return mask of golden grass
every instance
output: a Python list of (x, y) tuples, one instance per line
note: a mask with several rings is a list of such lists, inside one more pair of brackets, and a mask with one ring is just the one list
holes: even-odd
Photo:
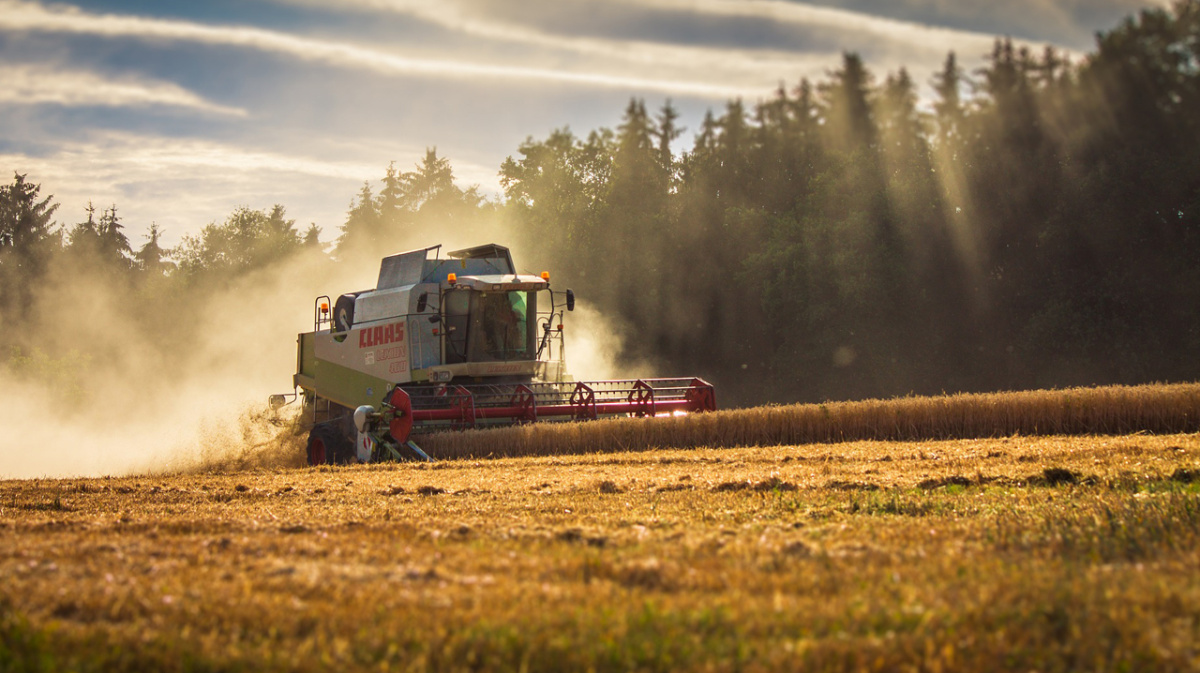
[(1032, 437), (640, 452), (124, 478), (0, 482), (0, 671), (635, 670), (928, 670), (1197, 670), (1200, 623), (1200, 434), (1152, 436)]
[(432, 456), (448, 458), (554, 455), (670, 448), (771, 446), (863, 440), (911, 441), (915, 440), (1050, 435), (1081, 435), (1197, 432), (1200, 428), (1200, 384), (1148, 385), (920, 397), (749, 408), (668, 418), (641, 419), (627, 418), (580, 423), (546, 423), (495, 429), (438, 433), (416, 437), (417, 443)]

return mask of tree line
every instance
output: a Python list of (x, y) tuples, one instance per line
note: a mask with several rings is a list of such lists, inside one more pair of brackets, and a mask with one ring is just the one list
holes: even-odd
[(450, 162), (432, 150), (408, 173), (389, 166), (377, 194), (367, 182), (354, 198), (335, 244), (327, 252), (315, 224), (302, 233), (280, 205), (267, 212), (243, 208), (165, 251), (153, 225), (137, 247), (129, 242), (115, 205), (65, 228), (52, 222), (58, 207), (20, 174), (0, 194), (0, 319), (12, 325), (36, 302), (36, 279), (61, 259), (96, 261), (88, 266), (142, 289), (155, 284), (204, 288), (303, 254), (328, 255), (333, 261), (391, 253), (396, 242), (445, 226), (484, 232), (502, 224), (533, 257), (521, 262), (556, 270), (556, 285), (568, 285), (623, 326), (625, 360), (652, 363), (660, 374), (702, 375), (718, 384), (725, 404), (875, 397), (899, 394), (1195, 379), (1200, 372), (1200, 143), (1200, 0), (1180, 0), (1172, 8), (1145, 10), (1097, 37), (1096, 49), (1078, 64), (1049, 47), (1039, 53), (1000, 39), (978, 69), (967, 71), (951, 53), (932, 82), (934, 100), (922, 104), (916, 83), (904, 68), (879, 78), (852, 52), (820, 81), (802, 80), (751, 106), (738, 99), (704, 117), (686, 150), (679, 151), (685, 129), (670, 101), (651, 112), (642, 100), (630, 100), (619, 126), (577, 135), (565, 127), (524, 143), (499, 167), (503, 196), (494, 200), (455, 183)]
[(980, 69), (968, 73), (951, 53), (932, 83), (936, 94), (928, 110), (918, 102), (916, 84), (904, 68), (879, 80), (851, 53), (823, 81), (803, 81), (750, 108), (735, 100), (702, 121), (689, 151), (673, 155), (678, 116), (668, 103), (652, 115), (639, 100), (629, 104), (620, 127), (577, 137), (565, 129), (525, 143), (501, 170), (509, 214), (525, 233), (577, 267), (575, 282), (629, 324), (628, 354), (659, 363), (661, 372), (703, 372), (740, 403), (855, 398), (953, 390), (992, 390), (1099, 383), (1192, 379), (1200, 372), (1200, 95), (1200, 2), (1143, 11), (1098, 37), (1095, 51), (1076, 65), (1050, 47), (1039, 53), (999, 39)]

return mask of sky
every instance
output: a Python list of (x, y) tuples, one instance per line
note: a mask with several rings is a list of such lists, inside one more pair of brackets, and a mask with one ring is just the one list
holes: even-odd
[(160, 226), (169, 245), (244, 206), (262, 210), (281, 203), (301, 230), (315, 222), (332, 241), (364, 180), (377, 185), (390, 163), (410, 171), (430, 147), (452, 162), (457, 182), (499, 198), (498, 167), (524, 141), (566, 126), (581, 136), (598, 127), (615, 127), (631, 97), (656, 110), (669, 100), (682, 114), (685, 149), (706, 112), (739, 97), (751, 105), (805, 78), (820, 80), (839, 65), (842, 51), (858, 52), (878, 80), (903, 66), (925, 87), (951, 50), (968, 70), (979, 67), (998, 34), (1037, 47), (1052, 45), (1079, 58), (1093, 47), (1095, 31), (1111, 29), (1126, 15), (1169, 0), (423, 0), (99, 0), (68, 2), (0, 0), (0, 170), (25, 174), (61, 205), (56, 219), (67, 226), (83, 220), (89, 200), (99, 209), (115, 206), (136, 249), (152, 222)]

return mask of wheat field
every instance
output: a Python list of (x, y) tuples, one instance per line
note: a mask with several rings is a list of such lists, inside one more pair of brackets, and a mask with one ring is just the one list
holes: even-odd
[(430, 434), (416, 437), (417, 443), (431, 455), (441, 458), (501, 457), (631, 451), (652, 448), (723, 448), (845, 442), (853, 440), (885, 440), (902, 441), (1022, 436), (1125, 434), (1137, 432), (1184, 433), (1200, 431), (1200, 384), (1189, 383), (954, 395), (759, 407), (664, 418), (622, 418), (580, 423), (544, 423), (504, 428)]
[(1200, 670), (1200, 434), (1178, 433), (803, 443), (766, 447), (676, 449), (311, 468), (278, 467), (137, 477), (0, 482), (0, 671), (703, 671)]

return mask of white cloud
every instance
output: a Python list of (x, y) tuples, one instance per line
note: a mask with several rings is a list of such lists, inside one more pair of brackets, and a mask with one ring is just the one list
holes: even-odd
[(717, 98), (726, 98), (747, 93), (743, 88), (704, 82), (648, 78), (634, 75), (597, 72), (576, 72), (535, 67), (408, 56), (346, 43), (297, 36), (271, 30), (239, 26), (215, 26), (183, 21), (122, 15), (88, 13), (70, 6), (47, 6), (21, 0), (0, 0), (0, 29), (11, 31), (55, 32), (157, 40), (169, 40), (240, 47), (289, 56), (300, 61), (315, 62), (384, 74), (463, 79), (520, 81), (637, 90)]
[(92, 72), (40, 65), (21, 65), (9, 64), (0, 73), (0, 104), (54, 104), (68, 106), (138, 107), (159, 105), (186, 108), (198, 111), (224, 115), (245, 116), (246, 110), (213, 103), (173, 83), (127, 77), (116, 79)]
[[(207, 222), (220, 221), (239, 206), (264, 209), (281, 202), (301, 226), (313, 221), (323, 228), (326, 241), (335, 238), (350, 201), (364, 180), (381, 178), (387, 165), (376, 164), (375, 156), (394, 156), (400, 169), (407, 170), (424, 155), (424, 149), (376, 142), (362, 148), (362, 158), (347, 158), (344, 146), (340, 159), (251, 150), (206, 140), (151, 137), (125, 133), (109, 133), (99, 140), (76, 142), (45, 156), (0, 153), (0, 166), (28, 174), (30, 180), (43, 185), (43, 194), (52, 193), (61, 206), (56, 219), (68, 225), (82, 219), (83, 207), (91, 200), (99, 207), (116, 204), (135, 246), (151, 221), (165, 229), (165, 244), (175, 244), (185, 233), (194, 233)], [(456, 162), (455, 172), (462, 182), (488, 177), (484, 189), (495, 189), (495, 169)]]
[[(335, 5), (395, 12), (414, 16), (449, 29), (476, 36), (584, 53), (602, 53), (614, 59), (641, 61), (651, 59), (695, 64), (698, 56), (704, 62), (716, 54), (751, 59), (786, 57), (790, 53), (756, 49), (708, 48), (615, 39), (595, 39), (576, 36), (561, 37), (492, 17), (496, 7), (494, 3), (447, 0), (428, 2), (409, 0), (284, 0), (313, 7)], [(972, 49), (991, 45), (994, 34), (958, 30), (875, 16), (869, 14), (781, 0), (612, 0), (629, 6), (631, 11), (651, 9), (671, 10), (698, 15), (752, 18), (810, 28), (833, 29), (922, 48), (947, 49)]]
[(830, 62), (826, 53), (804, 53), (756, 48), (748, 49), (667, 44), (642, 40), (557, 35), (487, 15), (491, 5), (483, 4), (476, 8), (469, 8), (449, 0), (434, 3), (405, 0), (280, 0), (289, 3), (317, 7), (336, 5), (345, 8), (365, 9), (407, 15), (471, 37), (598, 58), (601, 62), (589, 62), (596, 67), (642, 69), (648, 66), (684, 71), (724, 87), (735, 95), (762, 93), (761, 86), (748, 87), (736, 83), (766, 79), (768, 86), (776, 79), (772, 73), (818, 72)]
[[(990, 45), (995, 36), (988, 34), (958, 30), (881, 17), (864, 13), (782, 0), (635, 0), (638, 6), (651, 6), (663, 9), (685, 10), (710, 15), (758, 18), (800, 26), (858, 32), (865, 36), (922, 47), (936, 46), (940, 51), (970, 49), (983, 45)], [(632, 0), (616, 0), (632, 5)]]
[[(641, 73), (651, 69), (660, 75), (702, 81), (728, 89), (722, 100), (734, 97), (762, 98), (780, 81), (794, 81), (802, 77), (819, 78), (838, 63), (838, 51), (682, 44), (620, 38), (556, 34), (506, 16), (506, 6), (481, 0), (275, 0), (304, 6), (387, 13), (412, 17), (471, 38), (527, 48), (557, 56), (583, 56), (590, 69)], [(607, 10), (628, 12), (627, 22), (636, 23), (647, 10), (670, 11), (699, 18), (759, 19), (774, 25), (838, 35), (842, 50), (863, 52), (872, 68), (892, 70), (907, 66), (920, 80), (935, 72), (949, 51), (957, 52), (962, 63), (991, 52), (995, 34), (955, 29), (784, 0), (614, 0), (607, 5)], [(576, 14), (585, 14), (591, 0), (555, 2), (555, 9), (574, 8)], [(1064, 48), (1063, 52), (1076, 58), (1080, 54)], [(625, 5), (624, 10), (613, 10), (613, 5)]]
[(1168, 8), (1175, 0), (1006, 0), (1000, 3), (993, 0), (875, 0), (808, 0), (818, 4), (852, 10), (857, 9), (896, 18), (976, 30), (991, 34), (1010, 35), (1015, 38), (1083, 50), (1092, 49), (1095, 31), (1113, 28), (1122, 18), (1145, 8), (1155, 7)]

